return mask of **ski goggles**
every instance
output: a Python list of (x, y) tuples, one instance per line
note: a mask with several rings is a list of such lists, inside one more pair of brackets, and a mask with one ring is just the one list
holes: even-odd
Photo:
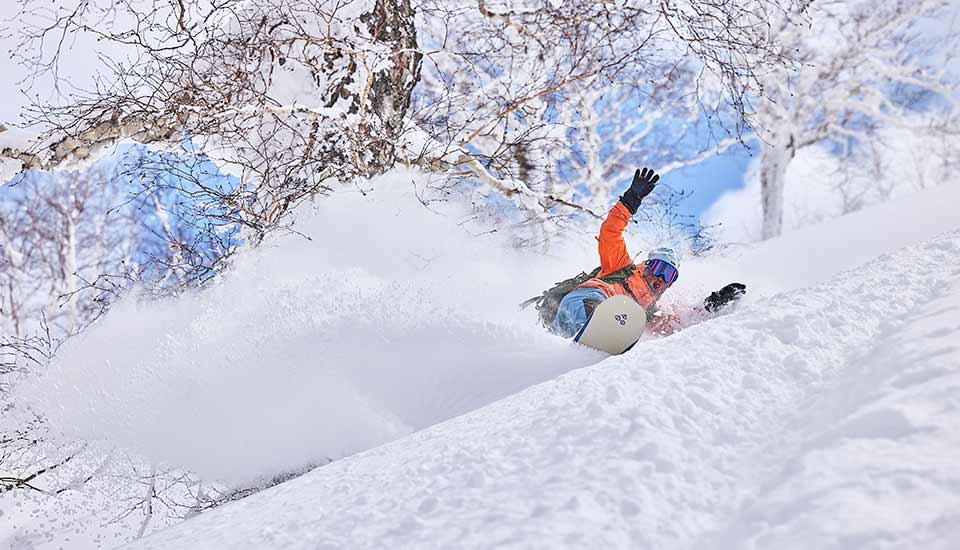
[(679, 274), (677, 269), (674, 266), (667, 262), (659, 259), (654, 259), (646, 262), (646, 271), (653, 276), (659, 276), (662, 280), (668, 284), (671, 284), (677, 280)]

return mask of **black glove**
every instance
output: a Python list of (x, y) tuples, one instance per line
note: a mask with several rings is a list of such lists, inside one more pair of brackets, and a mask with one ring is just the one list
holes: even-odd
[(704, 306), (707, 311), (712, 312), (718, 311), (735, 301), (740, 299), (746, 292), (746, 285), (739, 283), (730, 283), (718, 291), (711, 293), (704, 301)]
[(651, 169), (645, 167), (641, 170), (637, 169), (630, 187), (619, 199), (630, 212), (632, 215), (636, 213), (643, 198), (651, 193), (660, 177)]

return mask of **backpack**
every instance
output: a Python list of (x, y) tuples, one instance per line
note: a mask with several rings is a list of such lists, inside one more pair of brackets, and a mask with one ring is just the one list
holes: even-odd
[[(554, 322), (560, 303), (565, 296), (584, 282), (597, 277), (601, 269), (599, 265), (589, 273), (583, 272), (575, 276), (557, 283), (540, 295), (527, 300), (521, 304), (521, 309), (525, 308), (532, 304), (536, 304), (541, 324), (547, 329), (552, 330)], [(626, 280), (632, 275), (636, 268), (633, 263), (599, 278), (604, 282), (621, 284), (626, 288), (628, 293), (633, 297), (633, 293), (626, 284)]]

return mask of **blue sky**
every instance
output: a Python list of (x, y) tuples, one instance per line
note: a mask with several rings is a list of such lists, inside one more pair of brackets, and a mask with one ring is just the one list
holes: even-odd
[(693, 193), (678, 206), (682, 213), (695, 215), (699, 218), (723, 193), (741, 188), (749, 165), (757, 158), (756, 147), (752, 154), (739, 144), (727, 150), (723, 154), (693, 166), (674, 171), (665, 176), (665, 180), (676, 190)]

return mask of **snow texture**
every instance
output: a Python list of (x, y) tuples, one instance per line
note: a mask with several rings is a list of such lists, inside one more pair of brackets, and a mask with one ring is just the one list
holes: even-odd
[[(334, 195), (296, 226), (314, 240), (286, 237), (242, 258), (227, 278), (203, 292), (160, 303), (124, 302), (61, 353), (59, 364), (18, 396), (65, 431), (62, 438), (124, 448), (237, 485), (339, 458), (299, 478), (134, 542), (128, 548), (825, 548), (951, 548), (960, 527), (960, 409), (957, 405), (960, 370), (960, 223), (951, 209), (960, 199), (960, 185), (944, 185), (757, 245), (728, 250), (724, 256), (687, 260), (673, 298), (680, 306), (733, 279), (750, 284), (747, 299), (736, 311), (666, 338), (647, 341), (621, 357), (606, 358), (544, 333), (515, 304), (561, 274), (596, 261), (575, 251), (560, 262), (510, 248), (502, 235), (471, 236), (468, 212), (452, 203), (419, 204), (409, 182), (417, 176), (398, 172), (376, 181), (375, 192)], [(43, 514), (24, 509), (0, 519), (0, 545), (5, 522), (37, 549), (64, 545), (62, 533), (43, 539), (22, 534), (47, 528)], [(630, 239), (633, 253), (656, 246)], [(83, 547), (79, 526), (68, 547)], [(90, 509), (73, 513), (95, 519)]]
[(322, 207), (296, 228), (314, 240), (288, 235), (239, 260), (227, 277), (207, 290), (160, 302), (123, 301), (98, 324), (66, 344), (54, 365), (22, 390), (21, 397), (55, 426), (64, 426), (64, 437), (103, 442), (139, 452), (151, 459), (188, 468), (204, 477), (241, 487), (370, 448), (486, 404), (532, 384), (599, 360), (596, 352), (564, 346), (533, 322), (534, 311), (519, 312), (518, 302), (538, 292), (539, 278), (517, 287), (514, 275), (524, 270), (524, 260), (495, 234), (477, 237), (455, 224), (469, 219), (468, 212), (454, 204), (435, 204), (430, 211), (417, 201), (408, 175), (395, 173), (374, 183), (375, 193), (343, 193), (323, 201)]
[[(823, 147), (815, 146), (800, 149), (785, 171), (783, 226), (785, 232), (821, 223), (865, 207), (903, 198), (919, 191), (952, 181), (958, 154), (950, 141), (937, 136), (921, 136), (898, 129), (881, 131), (875, 147), (878, 151), (876, 164), (865, 158), (857, 158), (855, 162), (840, 158)], [(752, 163), (744, 178), (746, 184), (741, 188), (725, 193), (703, 213), (702, 220), (703, 226), (712, 227), (712, 235), (722, 242), (751, 242), (761, 239), (762, 215), (757, 207), (761, 200), (760, 177), (760, 161)], [(918, 221), (910, 219), (910, 223), (928, 223), (922, 215)]]
[(887, 253), (857, 268), (836, 273), (826, 264), (821, 282), (758, 300), (728, 315), (533, 387), (484, 408), (316, 470), (300, 478), (139, 541), (127, 548), (542, 548), (954, 548), (960, 534), (960, 466), (955, 459), (960, 448), (960, 347), (960, 228)]

